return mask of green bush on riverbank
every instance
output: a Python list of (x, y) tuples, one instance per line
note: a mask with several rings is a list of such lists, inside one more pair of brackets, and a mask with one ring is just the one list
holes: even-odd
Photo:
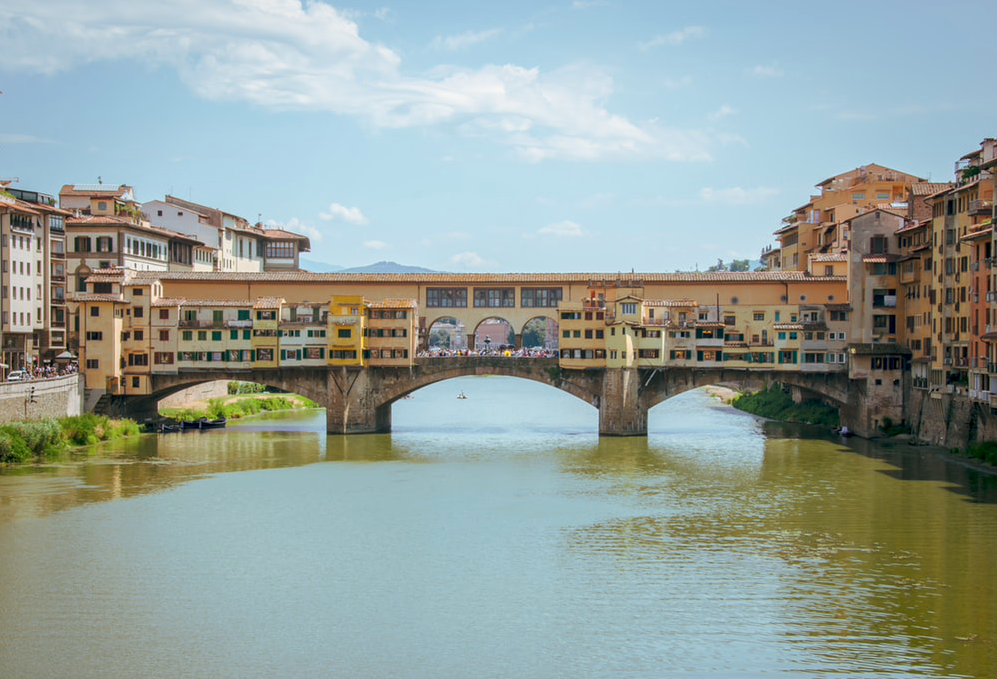
[(777, 384), (771, 384), (769, 388), (757, 392), (740, 394), (731, 401), (734, 407), (753, 414), (780, 421), (805, 423), (835, 427), (839, 424), (838, 410), (817, 400), (807, 400), (797, 404), (793, 402), (792, 397)]
[(997, 442), (993, 441), (985, 441), (980, 443), (970, 444), (967, 448), (965, 453), (968, 457), (980, 460), (997, 466)]
[(165, 409), (159, 413), (165, 417), (171, 417), (180, 420), (192, 420), (202, 417), (213, 419), (224, 417), (228, 419), (236, 419), (268, 411), (286, 410), (300, 408), (318, 408), (317, 404), (309, 399), (298, 395), (287, 396), (247, 397), (227, 402), (228, 399), (222, 397), (210, 399), (206, 409)]
[(138, 425), (131, 419), (113, 420), (105, 416), (88, 413), (83, 415), (54, 419), (11, 423), (0, 426), (0, 463), (23, 462), (34, 459), (49, 460), (56, 458), (71, 446), (84, 446), (125, 436), (133, 436), (139, 433)]

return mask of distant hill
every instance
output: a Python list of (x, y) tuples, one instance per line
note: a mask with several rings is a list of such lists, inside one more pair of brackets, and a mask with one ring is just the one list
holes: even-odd
[(345, 273), (435, 273), (435, 271), (426, 268), (415, 266), (402, 265), (395, 262), (383, 261), (365, 266), (340, 269), (338, 272)]
[(345, 268), (301, 257), (299, 266), (307, 271), (322, 273), (435, 273), (435, 271), (421, 267), (404, 265), (395, 262), (383, 261), (364, 266)]
[(300, 258), (299, 263), (301, 269), (312, 272), (317, 272), (321, 273), (342, 271), (342, 267), (304, 258)]

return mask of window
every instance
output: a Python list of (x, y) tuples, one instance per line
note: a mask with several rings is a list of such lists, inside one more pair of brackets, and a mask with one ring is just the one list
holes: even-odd
[(637, 310), (637, 304), (634, 302), (624, 302), (620, 304), (621, 309), (621, 313), (625, 315), (629, 315), (636, 314)]
[(168, 364), (174, 364), (174, 354), (171, 352), (156, 352), (154, 355), (154, 363), (159, 365)]
[(182, 340), (187, 341), (191, 341), (193, 338), (193, 331), (189, 330), (183, 330), (182, 333)]
[(95, 306), (91, 306), (90, 309), (90, 314), (88, 314), (92, 317), (99, 317), (100, 313), (100, 311), (99, 307)]
[(99, 359), (86, 359), (85, 364), (86, 369), (95, 370), (99, 369)]
[(160, 330), (159, 333), (159, 340), (162, 341), (169, 341), (169, 337), (170, 331), (168, 330)]
[(474, 306), (479, 308), (484, 307), (490, 308), (503, 307), (515, 307), (515, 301), (514, 288), (475, 288), (473, 302)]
[(339, 328), (337, 331), (337, 337), (342, 338), (351, 338), (351, 329), (347, 328)]
[(159, 319), (162, 320), (169, 320), (169, 309), (164, 308), (159, 310)]
[(467, 288), (427, 288), (426, 293), (426, 307), (458, 307), (462, 308), (467, 307)]
[(133, 316), (136, 318), (140, 318), (144, 316), (144, 308), (140, 306), (136, 306), (135, 308), (134, 306), (134, 311)]
[(144, 331), (142, 330), (135, 330), (134, 333), (134, 338), (136, 341), (140, 341), (144, 340)]
[(222, 339), (222, 332), (220, 331), (212, 331), (212, 341), (221, 341)]
[(102, 340), (102, 331), (87, 331), (85, 334), (87, 341), (98, 341)]
[(520, 303), (522, 307), (556, 307), (558, 303), (562, 298), (562, 288), (558, 287), (550, 288), (539, 288), (525, 287), (521, 289)]
[[(293, 241), (275, 241), (266, 243), (265, 250), (265, 257), (269, 259), (293, 259), (295, 255), (295, 246)], [(229, 232), (229, 238), (231, 238), (231, 233)]]

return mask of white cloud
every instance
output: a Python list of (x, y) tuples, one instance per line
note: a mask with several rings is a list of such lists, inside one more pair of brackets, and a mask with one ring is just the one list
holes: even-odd
[(295, 233), (306, 235), (311, 239), (317, 241), (322, 240), (323, 234), (319, 229), (312, 225), (302, 221), (295, 217), (293, 217), (283, 222), (268, 219), (266, 223), (268, 228), (281, 229)]
[[(307, 0), (172, 0), (168, 4), (113, 0), (81, 4), (79, 0), (7, 0), (0, 16), (0, 35), (4, 36), (3, 70), (49, 74), (99, 62), (137, 62), (174, 71), (197, 96), (213, 100), (242, 102), (274, 109), (315, 110), (355, 117), (375, 128), (451, 126), (460, 133), (478, 134), (513, 148), (519, 157), (535, 162), (550, 158), (599, 161), (624, 158), (709, 159), (713, 140), (702, 132), (631, 121), (605, 107), (613, 89), (612, 78), (587, 64), (548, 72), (513, 64), (487, 65), (476, 68), (441, 66), (412, 76), (404, 73), (401, 56), (385, 45), (363, 38), (358, 22), (364, 15), (351, 15), (322, 2)], [(703, 28), (692, 26), (660, 38), (674, 45), (702, 34)], [(454, 47), (491, 36), (487, 31), (454, 39)]]
[(648, 41), (639, 43), (639, 48), (643, 51), (647, 51), (654, 48), (666, 45), (679, 45), (692, 38), (699, 38), (704, 36), (706, 32), (704, 28), (700, 26), (689, 26), (667, 34), (660, 34)]
[(474, 32), (470, 31), (457, 35), (451, 36), (438, 36), (433, 39), (432, 44), (433, 48), (448, 51), (458, 51), (488, 40), (496, 36), (501, 33), (501, 29), (494, 28), (486, 30)]
[(384, 249), (387, 245), (386, 243), (380, 240), (365, 240), (362, 244), (365, 248), (374, 249)]
[(707, 202), (741, 205), (747, 204), (760, 203), (771, 197), (779, 194), (779, 189), (767, 187), (760, 187), (749, 189), (738, 187), (719, 189), (704, 187), (699, 191), (700, 198)]
[(335, 219), (340, 219), (349, 223), (360, 225), (366, 224), (368, 220), (357, 207), (348, 207), (335, 202), (330, 204), (328, 210), (320, 213), (319, 217), (323, 220), (328, 221)]
[(37, 144), (35, 143), (47, 144), (56, 143), (54, 140), (37, 137), (32, 135), (15, 133), (0, 133), (0, 144), (4, 143), (9, 144)]
[(747, 70), (748, 74), (754, 77), (765, 78), (771, 78), (783, 76), (783, 70), (777, 65), (756, 65)]
[(734, 113), (736, 110), (727, 104), (722, 104), (718, 110), (708, 116), (712, 120), (718, 120)]
[(550, 235), (558, 237), (579, 237), (583, 235), (580, 225), (570, 220), (563, 221), (549, 224), (539, 229), (538, 233), (546, 235)]
[(495, 268), (495, 264), (483, 258), (475, 252), (471, 251), (461, 252), (450, 257), (450, 262), (466, 269), (472, 270), (479, 270)]

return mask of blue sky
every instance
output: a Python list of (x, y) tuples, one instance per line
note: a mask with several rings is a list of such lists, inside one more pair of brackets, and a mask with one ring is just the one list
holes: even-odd
[(141, 202), (171, 194), (310, 235), (313, 259), (348, 267), (384, 260), (448, 271), (666, 271), (704, 269), (718, 259), (755, 258), (786, 216), (827, 177), (873, 161), (940, 182), (951, 179), (954, 160), (997, 132), (995, 56), (979, 27), (993, 25), (997, 10), (993, 2), (969, 1), (947, 10), (933, 3), (688, 2), (593, 0), (470, 2), (331, 3), (306, 0), (5, 0), (0, 22), (0, 177), (19, 177), (17, 186), (55, 194), (64, 183), (130, 183)]

